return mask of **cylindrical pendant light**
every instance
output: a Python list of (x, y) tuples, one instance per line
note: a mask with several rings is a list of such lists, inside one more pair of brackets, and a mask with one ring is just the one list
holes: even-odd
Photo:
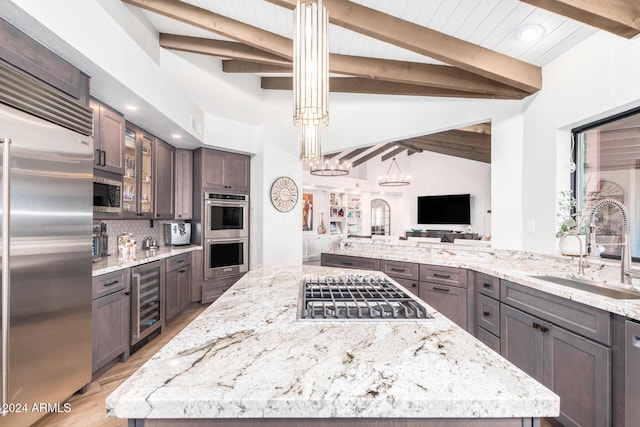
[(328, 99), (329, 85), (328, 62), (329, 57), (327, 32), (328, 24), (328, 15), (321, 0), (298, 0), (295, 11), (294, 32), (293, 75), (294, 109), (294, 123), (301, 126), (299, 134), (301, 145), (301, 159), (308, 161), (319, 160), (321, 155), (320, 125), (328, 125)]

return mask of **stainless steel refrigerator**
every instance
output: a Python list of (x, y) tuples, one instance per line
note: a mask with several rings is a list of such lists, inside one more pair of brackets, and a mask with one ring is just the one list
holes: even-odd
[(59, 404), (91, 381), (91, 275), (92, 183), (93, 141), (88, 137), (0, 104), (1, 192), (1, 209), (2, 327), (2, 403), (5, 413), (0, 418), (0, 426), (29, 425), (48, 412), (74, 410)]

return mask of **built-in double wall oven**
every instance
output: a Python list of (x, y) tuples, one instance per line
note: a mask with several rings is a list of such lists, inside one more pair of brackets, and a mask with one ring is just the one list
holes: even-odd
[(248, 242), (249, 232), (248, 227), (249, 205), (249, 195), (227, 194), (204, 192), (205, 218), (204, 227), (205, 255), (205, 278), (212, 279), (248, 272)]

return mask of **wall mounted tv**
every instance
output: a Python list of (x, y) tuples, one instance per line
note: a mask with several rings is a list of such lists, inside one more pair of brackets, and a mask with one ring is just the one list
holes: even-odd
[(470, 224), (470, 194), (458, 194), (456, 195), (420, 196), (417, 199), (417, 224), (462, 224), (466, 225)]

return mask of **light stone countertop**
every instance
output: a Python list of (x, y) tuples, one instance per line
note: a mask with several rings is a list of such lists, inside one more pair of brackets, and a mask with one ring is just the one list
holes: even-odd
[[(476, 247), (454, 244), (433, 244), (408, 241), (388, 241), (356, 238), (344, 240), (346, 247), (326, 252), (336, 254), (465, 268), (511, 281), (558, 296), (640, 321), (640, 300), (625, 300), (610, 298), (597, 294), (530, 277), (536, 275), (552, 275), (564, 277), (578, 277), (577, 257), (559, 256), (519, 251), (501, 250), (484, 247)], [(591, 280), (606, 287), (640, 291), (640, 283), (636, 278), (632, 284), (621, 284), (619, 261), (599, 260), (589, 260), (590, 266), (585, 269), (584, 279)]]
[(192, 245), (184, 246), (161, 246), (157, 251), (143, 250), (137, 250), (135, 259), (130, 259), (124, 260), (118, 257), (117, 253), (105, 257), (100, 261), (93, 263), (92, 277), (95, 277), (104, 274), (139, 265), (188, 252), (202, 250), (202, 246)]
[[(299, 266), (263, 266), (250, 271), (109, 396), (106, 402), (109, 417), (136, 419), (153, 418), (184, 418), (365, 417), (472, 418), (536, 417), (558, 416), (560, 398), (417, 298), (412, 297), (428, 308), (434, 319), (411, 321), (296, 321), (299, 287), (304, 277), (353, 275), (354, 270)], [(364, 272), (369, 274), (384, 275), (380, 272)]]

